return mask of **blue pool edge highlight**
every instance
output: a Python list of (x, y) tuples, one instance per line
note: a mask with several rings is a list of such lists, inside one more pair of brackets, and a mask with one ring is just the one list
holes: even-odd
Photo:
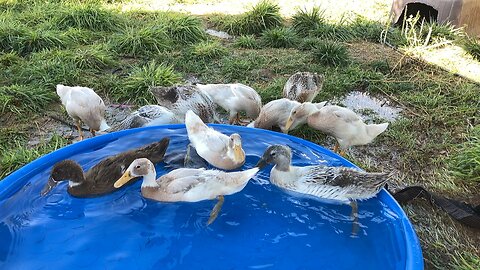
[[(166, 125), (146, 127), (124, 130), (98, 136), (68, 145), (57, 150), (42, 156), (22, 167), (0, 181), (0, 204), (19, 190), (23, 185), (23, 179), (32, 175), (36, 174), (36, 172), (45, 168), (51, 166), (57, 162), (67, 158), (77, 152), (99, 147), (127, 135), (148, 130), (163, 129), (176, 129), (185, 128), (185, 124), (175, 124), (173, 125)], [(402, 230), (405, 236), (405, 247), (406, 254), (405, 269), (411, 270), (424, 269), (423, 257), (420, 243), (414, 229), (407, 216), (401, 207), (391, 195), (384, 189), (376, 196), (395, 211), (401, 214), (401, 218), (403, 227)], [(327, 153), (334, 156), (341, 161), (346, 166), (360, 168), (346, 159), (310, 141), (286, 134), (260, 129), (255, 129), (262, 133), (272, 133), (278, 136), (287, 138), (290, 140), (298, 142), (311, 148), (319, 152)], [(209, 124), (209, 126), (227, 128), (231, 131), (241, 133), (242, 130), (252, 130), (253, 128), (220, 124)]]

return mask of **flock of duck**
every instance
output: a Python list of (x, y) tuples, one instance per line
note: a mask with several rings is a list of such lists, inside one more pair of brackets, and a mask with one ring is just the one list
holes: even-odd
[[(141, 107), (120, 123), (111, 127), (105, 122), (105, 102), (91, 89), (86, 87), (57, 85), (57, 92), (67, 112), (75, 121), (81, 140), (83, 136), (81, 126), (82, 122), (88, 126), (94, 137), (96, 131), (108, 132), (136, 127), (178, 123), (185, 123), (189, 141), (184, 167), (173, 170), (157, 179), (154, 165), (162, 161), (169, 145), (170, 138), (105, 158), (86, 172), (73, 160), (61, 161), (54, 165), (47, 183), (40, 193), (43, 197), (60, 182), (68, 180), (68, 192), (74, 197), (90, 197), (106, 194), (143, 177), (141, 193), (145, 198), (165, 202), (176, 202), (180, 201), (195, 202), (203, 200), (219, 199), (211, 212), (208, 225), (216, 219), (224, 201), (224, 196), (240, 192), (255, 175), (268, 164), (274, 165), (270, 172), (270, 182), (280, 188), (352, 205), (352, 218), (357, 219), (357, 201), (374, 197), (388, 180), (385, 173), (369, 173), (346, 167), (331, 167), (323, 165), (295, 166), (291, 164), (291, 149), (285, 145), (272, 145), (267, 148), (255, 167), (247, 170), (230, 172), (245, 164), (245, 155), (240, 134), (235, 133), (228, 136), (206, 125), (209, 122), (220, 122), (215, 108), (219, 106), (229, 113), (229, 124), (245, 124), (240, 117), (241, 111), (253, 120), (247, 127), (278, 130), (286, 133), (304, 124), (336, 138), (335, 151), (344, 150), (351, 146), (368, 144), (388, 127), (388, 123), (366, 125), (355, 112), (343, 107), (312, 102), (322, 88), (324, 77), (316, 73), (298, 72), (289, 78), (283, 90), (284, 98), (271, 101), (263, 106), (259, 94), (251, 87), (241, 84), (201, 84), (167, 87), (154, 87), (150, 89), (159, 105), (149, 105)], [(218, 169), (206, 169), (206, 163)]]

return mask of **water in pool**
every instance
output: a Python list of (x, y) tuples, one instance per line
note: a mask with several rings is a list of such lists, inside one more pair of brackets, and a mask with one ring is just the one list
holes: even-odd
[[(246, 187), (242, 192), (226, 197), (221, 213), (212, 225), (206, 226), (210, 211), (216, 202), (206, 201), (195, 203), (163, 203), (141, 198), (139, 181), (108, 195), (96, 198), (82, 199), (71, 197), (66, 191), (66, 184), (61, 184), (45, 197), (38, 195), (48, 178), (51, 166), (26, 181), (22, 189), (0, 203), (0, 268), (33, 269), (99, 268), (104, 269), (176, 269), (180, 268), (211, 269), (404, 269), (405, 253), (402, 235), (395, 235), (395, 227), (401, 222), (396, 214), (376, 198), (359, 203), (360, 230), (356, 238), (351, 235), (350, 206), (333, 204), (285, 192), (267, 182), (271, 166), (262, 170)], [(184, 128), (172, 129), (155, 129), (127, 135), (109, 143), (71, 157), (87, 169), (107, 156), (159, 140), (165, 136), (170, 136), (171, 142), (167, 152), (167, 159), (171, 164), (160, 163), (156, 167), (158, 176), (176, 167), (179, 160), (185, 152), (188, 139)], [(287, 138), (269, 133), (258, 134), (254, 129), (242, 129), (243, 146), (247, 154), (246, 164), (240, 169), (251, 168), (256, 164), (263, 152), (272, 142), (289, 145), (293, 151), (293, 165), (304, 165), (325, 162), (333, 166), (340, 166), (342, 162), (329, 155), (318, 152)], [(224, 127), (215, 127), (222, 132), (231, 133)]]

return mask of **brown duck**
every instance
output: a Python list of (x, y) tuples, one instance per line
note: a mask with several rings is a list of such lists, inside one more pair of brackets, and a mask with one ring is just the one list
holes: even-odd
[(120, 153), (116, 155), (105, 158), (100, 162), (84, 173), (82, 167), (76, 162), (72, 160), (64, 160), (57, 163), (53, 166), (48, 182), (40, 192), (43, 197), (62, 181), (69, 180), (68, 191), (73, 197), (93, 197), (109, 193), (115, 191), (114, 183), (122, 176), (127, 168), (135, 159), (142, 158), (149, 158), (154, 164), (162, 161), (169, 143), (169, 138), (163, 138), (161, 141), (150, 144), (143, 147)]

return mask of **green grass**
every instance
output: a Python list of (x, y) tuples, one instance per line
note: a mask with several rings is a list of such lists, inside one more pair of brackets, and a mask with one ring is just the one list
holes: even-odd
[(60, 136), (55, 135), (47, 142), (43, 142), (35, 147), (31, 148), (25, 146), (23, 141), (18, 141), (14, 147), (8, 149), (4, 149), (0, 146), (2, 154), (0, 156), (0, 179), (1, 179), (9, 175), (11, 172), (16, 170), (22, 166), (45, 154), (49, 153), (66, 145), (68, 141)]
[(114, 54), (111, 50), (111, 48), (106, 45), (100, 44), (88, 46), (78, 48), (74, 51), (73, 60), (74, 65), (78, 68), (83, 69), (87, 69), (100, 70), (108, 67), (112, 67), (116, 65)]
[(117, 14), (109, 10), (104, 9), (92, 4), (85, 4), (83, 5), (78, 5), (66, 6), (66, 8), (59, 10), (59, 13), (56, 18), (56, 23), (60, 29), (67, 29), (71, 27), (95, 31), (112, 31), (117, 29), (122, 22)]
[(176, 42), (183, 44), (190, 44), (200, 42), (206, 38), (206, 34), (202, 25), (202, 22), (196, 17), (188, 15), (174, 14), (168, 18), (165, 24), (165, 29), (169, 37)]
[(54, 92), (44, 88), (38, 89), (37, 87), (30, 85), (17, 85), (13, 85), (0, 87), (0, 113), (5, 114), (3, 113), (9, 112), (14, 113), (19, 115), (27, 113), (30, 111), (37, 112), (45, 110), (48, 104), (52, 102), (55, 96)]
[(480, 43), (479, 39), (473, 38), (468, 38), (464, 43), (464, 49), (475, 59), (479, 61), (480, 61)]
[(299, 35), (304, 36), (309, 36), (312, 31), (320, 27), (325, 24), (324, 13), (319, 7), (313, 7), (310, 11), (305, 8), (299, 9), (292, 17), (292, 27)]
[(260, 35), (263, 31), (281, 26), (283, 24), (283, 20), (280, 14), (280, 9), (278, 5), (268, 0), (262, 0), (246, 12), (237, 17), (227, 20), (222, 24), (222, 28), (231, 34), (238, 35)]
[(259, 47), (258, 43), (254, 35), (242, 35), (236, 39), (234, 44), (236, 47), (250, 49), (254, 49)]
[(453, 175), (465, 181), (469, 181), (480, 182), (480, 126), (477, 126), (471, 130), (469, 134), (468, 139), (456, 152), (449, 160), (449, 168)]
[(228, 54), (228, 50), (218, 42), (216, 41), (204, 41), (191, 46), (191, 53), (195, 58), (204, 60), (208, 60), (212, 59), (219, 58)]
[(152, 26), (147, 26), (140, 29), (128, 26), (113, 37), (112, 46), (119, 54), (133, 57), (144, 56), (148, 56), (160, 53), (171, 48), (172, 44), (171, 40), (167, 37), (167, 33), (163, 28)]
[(261, 39), (261, 43), (263, 46), (275, 48), (286, 48), (293, 47), (297, 40), (295, 33), (289, 28), (285, 28), (276, 28), (265, 30), (262, 34)]
[(140, 67), (135, 67), (125, 81), (122, 87), (118, 89), (113, 93), (118, 100), (134, 100), (141, 104), (150, 104), (155, 103), (153, 96), (149, 90), (150, 87), (157, 86), (170, 86), (179, 83), (181, 80), (181, 75), (175, 72), (171, 66), (167, 66), (163, 64), (157, 64), (157, 62), (153, 60), (144, 66)]
[(349, 60), (349, 55), (347, 49), (343, 44), (335, 42), (329, 41), (325, 41), (317, 44), (312, 51), (315, 59), (321, 63), (328, 65), (336, 66), (347, 63)]

